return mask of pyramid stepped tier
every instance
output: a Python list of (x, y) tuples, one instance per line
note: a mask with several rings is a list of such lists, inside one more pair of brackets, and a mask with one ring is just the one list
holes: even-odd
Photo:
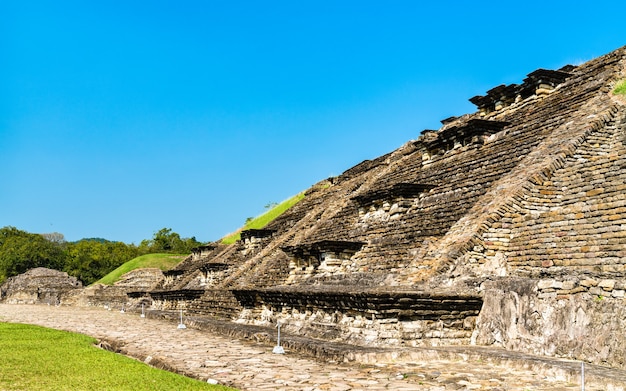
[(234, 295), (244, 308), (242, 320), (247, 318), (253, 321), (274, 321), (290, 319), (284, 326), (286, 331), (315, 338), (332, 339), (339, 338), (358, 341), (365, 338), (370, 346), (402, 343), (415, 346), (422, 345), (465, 345), (471, 336), (477, 316), (482, 305), (482, 299), (477, 296), (452, 294), (440, 292), (394, 292), (352, 291), (345, 289), (332, 291), (311, 289), (307, 290), (281, 289), (242, 289), (233, 291)]

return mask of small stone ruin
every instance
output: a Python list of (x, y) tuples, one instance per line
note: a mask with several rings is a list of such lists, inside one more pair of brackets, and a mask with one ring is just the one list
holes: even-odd
[(36, 268), (14, 277), (8, 278), (0, 287), (0, 300), (12, 304), (60, 304), (61, 297), (69, 292), (82, 288), (82, 284), (77, 278), (69, 276), (67, 273), (45, 268)]
[(163, 283), (165, 278), (163, 272), (157, 268), (145, 268), (134, 270), (122, 275), (118, 281), (113, 285), (108, 285), (97, 283), (79, 290), (67, 292), (61, 297), (61, 305), (92, 306), (97, 306), (112, 309), (130, 309), (139, 305), (146, 301), (141, 299), (143, 292), (151, 290)]

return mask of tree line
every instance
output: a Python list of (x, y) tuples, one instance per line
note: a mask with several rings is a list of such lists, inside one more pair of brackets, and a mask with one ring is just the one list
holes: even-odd
[(181, 238), (179, 234), (168, 228), (164, 228), (155, 233), (152, 239), (143, 240), (139, 245), (130, 244), (98, 238), (87, 238), (74, 242), (67, 242), (62, 234), (58, 233), (39, 234), (26, 232), (11, 226), (0, 228), (0, 284), (10, 277), (20, 274), (37, 267), (44, 267), (64, 271), (80, 280), (86, 285), (93, 283), (124, 263), (138, 256), (153, 253), (166, 253), (187, 254), (191, 253), (193, 248), (204, 244), (193, 238)]

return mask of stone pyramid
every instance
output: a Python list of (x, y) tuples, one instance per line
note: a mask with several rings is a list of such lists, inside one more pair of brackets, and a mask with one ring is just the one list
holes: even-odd
[(441, 129), (428, 130), (389, 154), (356, 165), (339, 176), (322, 181), (307, 189), (304, 199), (262, 230), (243, 231), (241, 240), (232, 246), (215, 243), (198, 249), (175, 269), (166, 273), (165, 279), (155, 290), (133, 293), (134, 297), (150, 298), (154, 309), (175, 310), (183, 308), (190, 313), (258, 325), (282, 325), (284, 331), (309, 337), (372, 346), (428, 346), (472, 344), (498, 346), (532, 353), (581, 359), (623, 367), (626, 354), (626, 312), (624, 308), (626, 251), (626, 100), (612, 93), (614, 86), (626, 77), (626, 47), (578, 66), (566, 66), (557, 70), (537, 69), (518, 84), (498, 86), (469, 100), (478, 107), (474, 113), (443, 120)]

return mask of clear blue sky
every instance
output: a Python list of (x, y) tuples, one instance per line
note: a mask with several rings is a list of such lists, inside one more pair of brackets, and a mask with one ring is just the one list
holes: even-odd
[(88, 236), (138, 243), (163, 227), (202, 241), (213, 241), (240, 227), (247, 217), (263, 213), (266, 203), (282, 201), (327, 177), (337, 175), (365, 159), (375, 158), (417, 138), (424, 128), (438, 128), (440, 119), (475, 111), (468, 99), (502, 83), (520, 83), (525, 75), (538, 68), (558, 68), (569, 63), (580, 63), (626, 45), (626, 1), (610, 1), (589, 3), (534, 1), (513, 2), (325, 1), (51, 1), (5, 0), (0, 3), (0, 226), (10, 225), (33, 233), (62, 232), (70, 242)]

